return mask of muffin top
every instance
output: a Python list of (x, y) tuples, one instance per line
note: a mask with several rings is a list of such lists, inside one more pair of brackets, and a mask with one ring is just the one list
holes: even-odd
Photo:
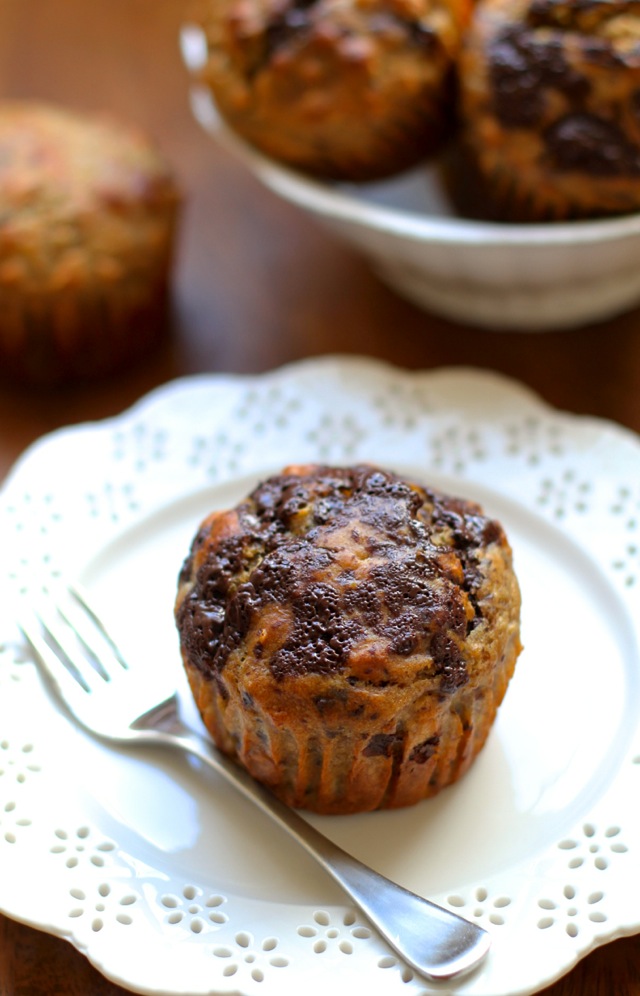
[(497, 125), (512, 135), (510, 152), (514, 168), (525, 163), (534, 150), (514, 137), (512, 132), (529, 130), (537, 142), (536, 152), (545, 168), (558, 174), (578, 172), (596, 179), (640, 178), (640, 2), (636, 0), (498, 0), (485, 0), (477, 6), (462, 60), (461, 73), (466, 102), (468, 127), (481, 133), (485, 142), (497, 141), (496, 130), (478, 120), (479, 113), (494, 118)]
[(341, 677), (350, 686), (409, 686), (416, 681), (425, 682), (438, 694), (447, 695), (470, 681), (470, 668), (486, 673), (493, 665), (491, 631), (500, 612), (513, 621), (520, 605), (517, 584), (510, 568), (510, 550), (502, 527), (472, 502), (447, 497), (369, 465), (344, 468), (313, 465), (289, 468), (262, 483), (236, 509), (213, 513), (202, 525), (181, 573), (177, 604), (177, 620), (185, 656), (207, 679), (222, 675), (230, 659), (267, 670), (275, 683), (287, 683), (310, 676)]
[(96, 273), (107, 281), (115, 268), (120, 276), (120, 260), (124, 257), (135, 273), (149, 248), (158, 248), (166, 234), (167, 216), (177, 206), (179, 195), (169, 167), (150, 141), (137, 129), (105, 116), (82, 115), (61, 108), (29, 102), (7, 101), (0, 103), (0, 282), (19, 282), (23, 291), (31, 285), (55, 288)]
[(392, 172), (428, 154), (441, 139), (444, 126), (443, 109), (452, 96), (447, 84), (470, 0), (253, 0), (202, 0), (196, 14), (208, 42), (208, 58), (201, 75), (211, 89), (221, 114), (248, 140), (274, 157), (312, 172), (336, 178), (364, 179)]

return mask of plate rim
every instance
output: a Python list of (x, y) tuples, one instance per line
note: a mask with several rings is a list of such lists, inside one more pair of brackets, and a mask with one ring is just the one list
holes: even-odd
[[(205, 393), (224, 386), (231, 393), (245, 390), (248, 385), (265, 385), (295, 381), (302, 376), (322, 376), (335, 382), (353, 375), (356, 370), (365, 378), (375, 374), (381, 382), (408, 385), (427, 384), (431, 386), (451, 381), (479, 384), (484, 392), (499, 387), (511, 401), (517, 400), (525, 410), (544, 413), (552, 422), (570, 423), (575, 430), (597, 439), (605, 435), (608, 441), (613, 439), (626, 450), (630, 447), (640, 461), (640, 443), (634, 433), (606, 420), (569, 414), (550, 407), (528, 388), (501, 374), (467, 367), (438, 368), (432, 371), (405, 371), (382, 362), (361, 357), (338, 357), (329, 356), (316, 360), (299, 361), (263, 374), (205, 374), (181, 378), (153, 390), (119, 415), (96, 422), (88, 422), (53, 431), (34, 443), (13, 466), (0, 491), (0, 512), (4, 511), (7, 498), (50, 448), (71, 440), (129, 427), (141, 416), (150, 417), (163, 411), (180, 395), (197, 388)], [(636, 920), (632, 930), (628, 924), (622, 924), (605, 935), (607, 940), (640, 929), (640, 922)], [(73, 942), (93, 959), (99, 957), (90, 953), (86, 943), (75, 938)], [(523, 992), (534, 992), (554, 979), (547, 975), (539, 987), (517, 990)], [(602, 940), (595, 936), (591, 944), (579, 952), (580, 958)], [(451, 991), (473, 993), (474, 989), (461, 987)], [(106, 975), (109, 971), (108, 965), (98, 965)], [(558, 973), (570, 970), (570, 963)], [(115, 981), (127, 981), (116, 974)], [(43, 926), (29, 920), (32, 926)], [(409, 992), (411, 988), (405, 984), (404, 990)]]

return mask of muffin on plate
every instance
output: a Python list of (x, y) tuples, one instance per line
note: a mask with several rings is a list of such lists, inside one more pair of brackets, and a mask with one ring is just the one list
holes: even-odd
[(486, 741), (521, 649), (519, 633), (520, 595), (509, 544), (500, 523), (486, 517), (476, 503), (447, 496), (374, 466), (337, 467), (306, 465), (289, 467), (261, 483), (236, 507), (214, 512), (201, 524), (180, 574), (175, 613), (184, 665), (198, 709), (215, 743), (289, 805), (325, 813), (347, 813), (411, 805), (440, 791), (465, 773)]
[(266, 154), (286, 164), (321, 177), (356, 181), (369, 180), (397, 173), (438, 150), (453, 123), (453, 64), (460, 47), (462, 26), (467, 22), (470, 0), (202, 0), (192, 16), (200, 26), (206, 39), (208, 56), (201, 72), (202, 81), (209, 87), (221, 115), (240, 136)]
[(463, 182), (479, 184), (478, 201), (490, 202), (493, 215), (515, 221), (540, 221), (613, 215), (640, 210), (640, 2), (632, 0), (478, 0), (459, 62), (462, 128), (461, 156), (470, 170)]
[(105, 116), (79, 114), (63, 108), (25, 101), (0, 101), (0, 370), (5, 377), (35, 384), (59, 384), (110, 373), (146, 352), (160, 338), (165, 326), (171, 263), (180, 196), (169, 166), (154, 145), (138, 129)]

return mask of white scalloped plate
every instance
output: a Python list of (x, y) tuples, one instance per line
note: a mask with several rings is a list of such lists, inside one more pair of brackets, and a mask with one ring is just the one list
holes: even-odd
[(433, 986), (403, 966), (308, 859), (212, 774), (169, 752), (110, 750), (75, 729), (46, 695), (33, 664), (23, 657), (10, 610), (0, 624), (0, 907), (10, 916), (71, 940), (105, 975), (139, 993), (289, 996), (351, 993), (513, 995), (538, 992), (598, 944), (640, 929), (637, 897), (640, 763), (638, 719), (640, 587), (640, 444), (635, 436), (611, 424), (557, 413), (519, 385), (489, 373), (463, 369), (408, 374), (369, 360), (325, 358), (255, 377), (205, 376), (178, 381), (159, 389), (118, 418), (56, 432), (33, 446), (16, 465), (0, 496), (0, 603), (8, 607), (17, 590), (33, 591), (54, 575), (81, 579), (128, 654), (149, 666), (150, 682), (176, 678), (189, 716), (197, 722), (181, 671), (171, 612), (177, 574), (198, 522), (213, 507), (237, 500), (255, 480), (289, 462), (318, 459), (329, 462), (375, 461), (480, 501), (506, 524), (523, 590), (524, 652), (487, 746), (467, 777), (435, 799), (404, 811), (312, 820), (331, 837), (392, 878), (481, 923), (493, 934), (492, 952), (479, 970), (456, 984)]

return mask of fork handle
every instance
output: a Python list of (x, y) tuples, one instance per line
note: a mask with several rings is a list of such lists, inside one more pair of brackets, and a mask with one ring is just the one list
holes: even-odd
[(216, 749), (212, 743), (186, 726), (174, 713), (166, 730), (158, 730), (157, 717), (154, 717), (155, 732), (148, 731), (152, 740), (174, 746), (190, 753), (215, 770), (289, 834), (311, 857), (317, 861), (351, 899), (400, 957), (422, 975), (434, 980), (446, 980), (470, 971), (483, 959), (490, 947), (490, 935), (479, 926), (399, 886), (361, 862), (328, 839), (238, 765)]

